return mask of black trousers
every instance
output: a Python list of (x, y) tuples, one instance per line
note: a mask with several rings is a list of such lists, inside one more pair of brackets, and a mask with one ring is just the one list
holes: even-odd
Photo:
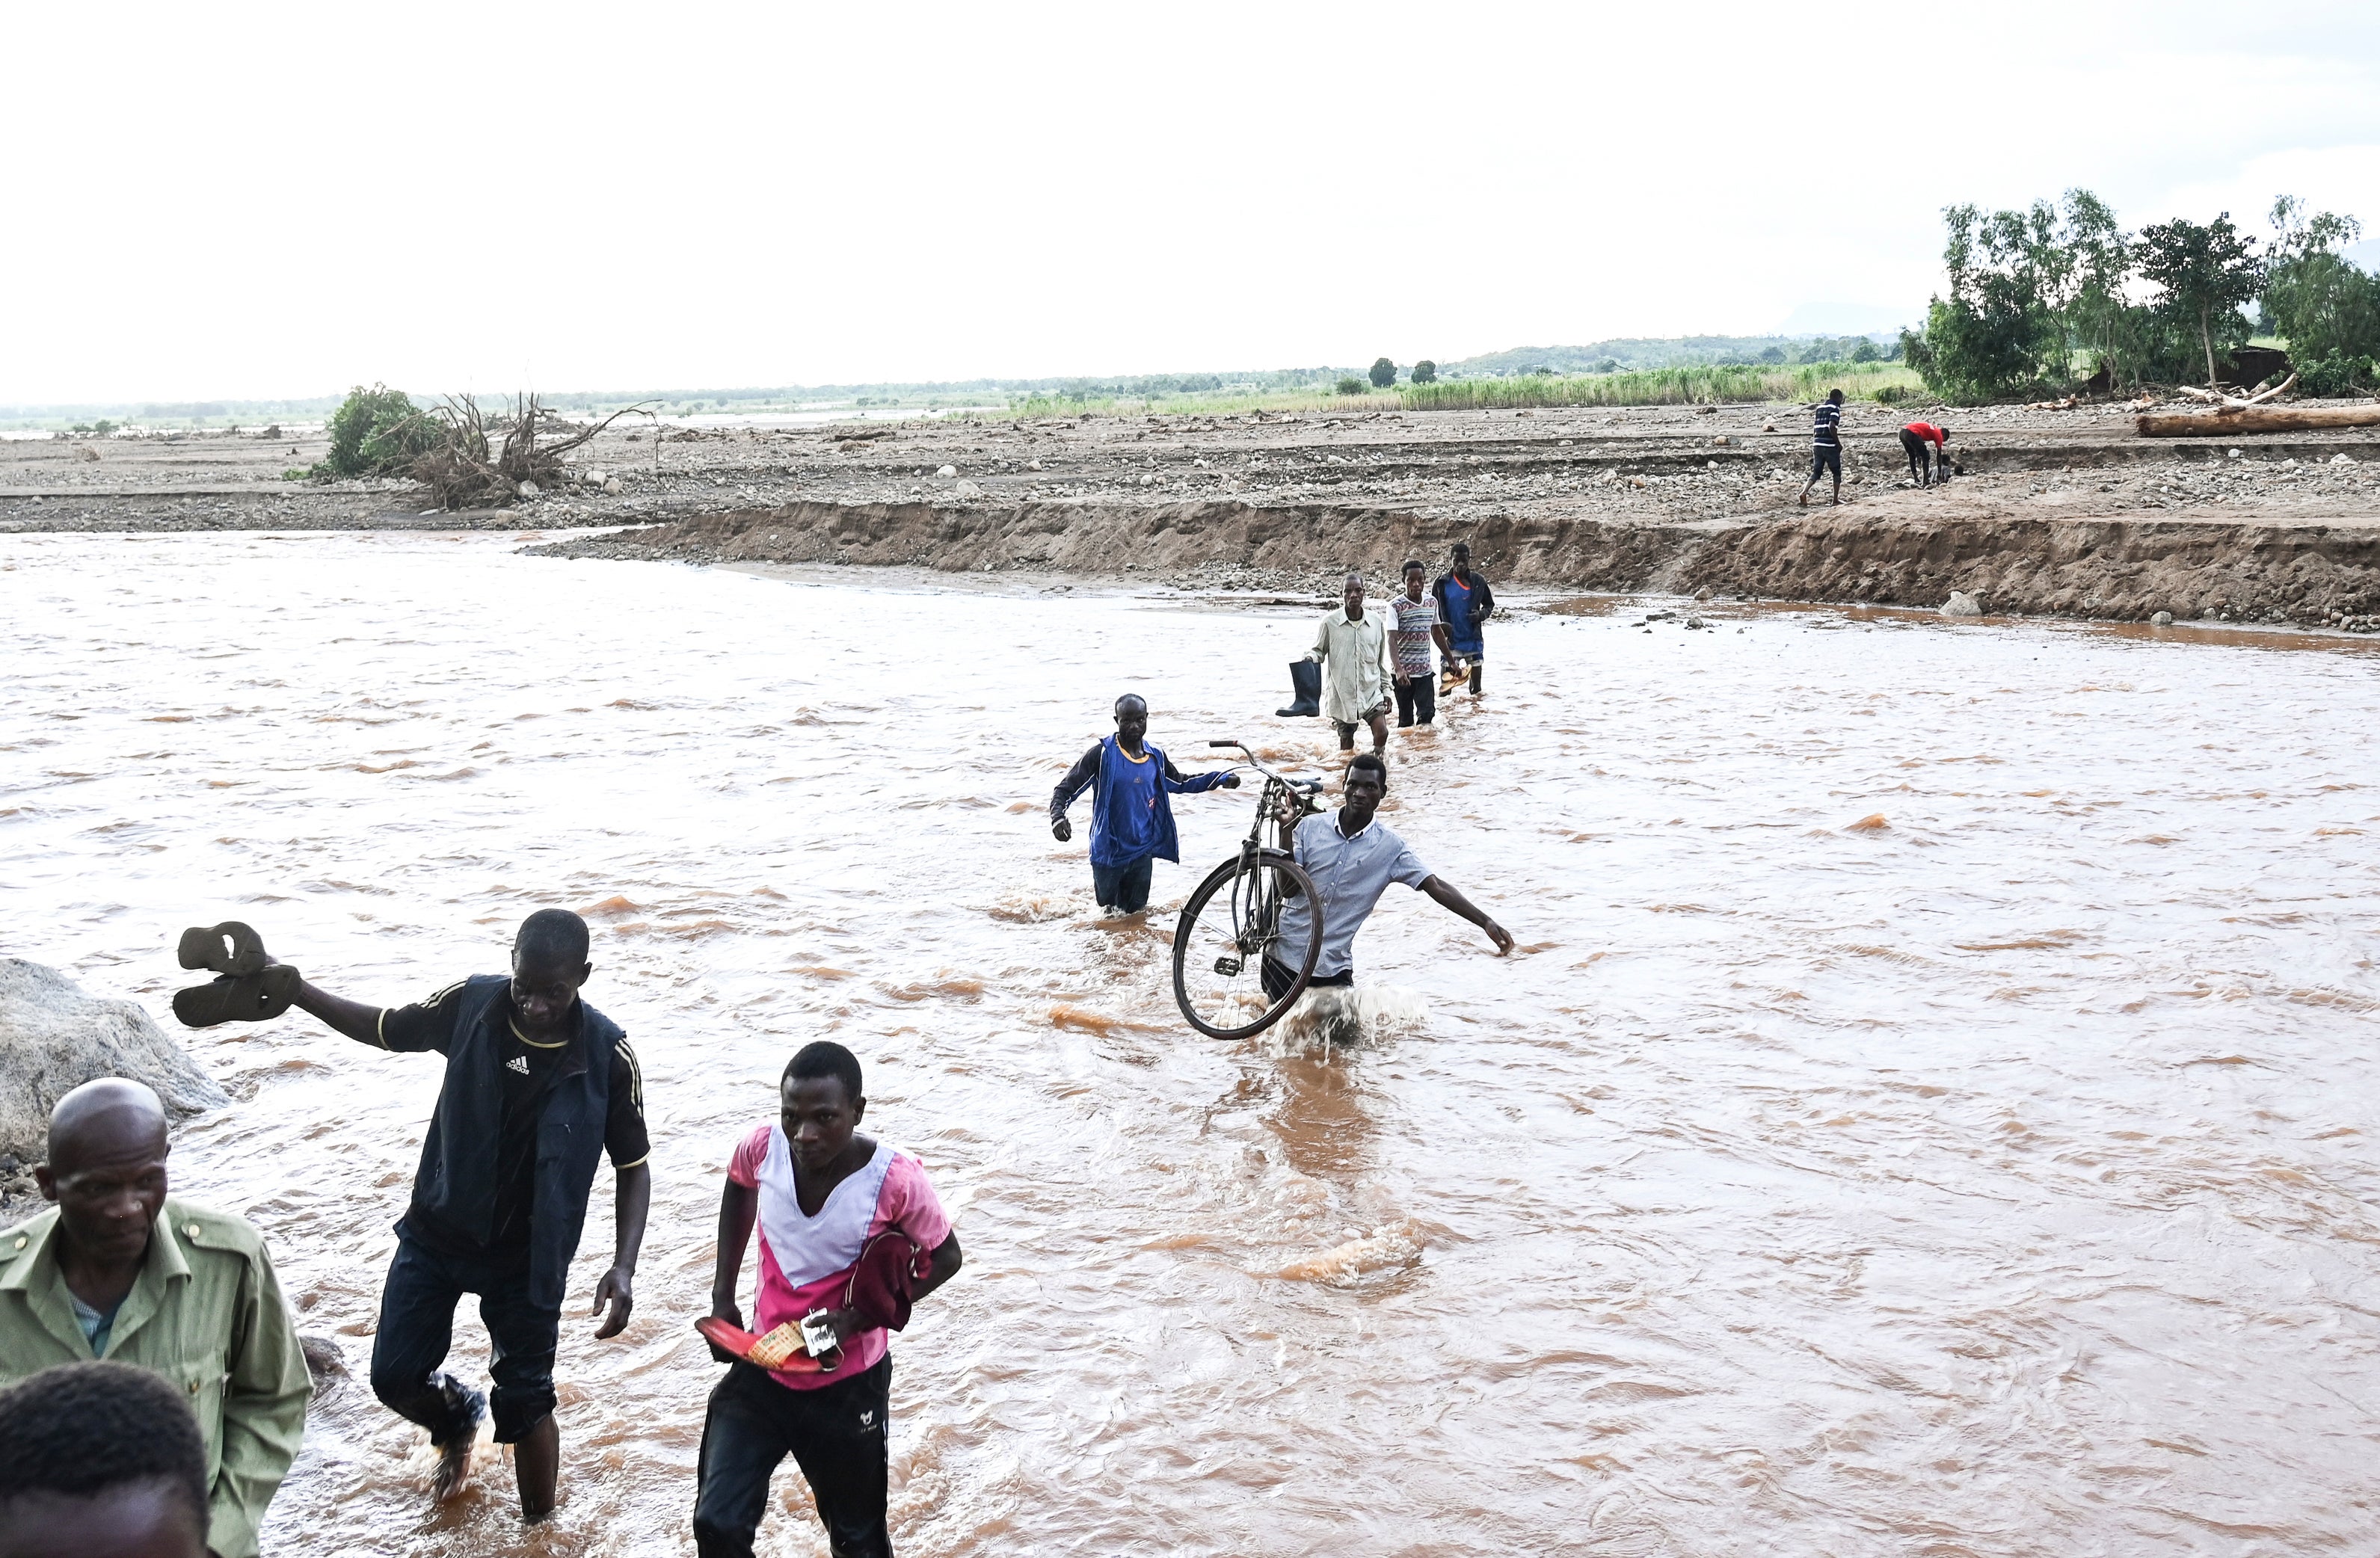
[(525, 1249), (476, 1258), (455, 1255), (401, 1234), (384, 1286), (370, 1369), (373, 1392), (393, 1411), (430, 1430), (434, 1442), (443, 1444), (472, 1427), (470, 1393), (439, 1371), (451, 1348), (454, 1313), (464, 1293), (476, 1293), (492, 1344), (492, 1412), (496, 1442), (515, 1443), (553, 1410), (556, 1400), (552, 1374), (557, 1345), (560, 1310), (537, 1305), (529, 1298), (528, 1251)]
[[(1931, 441), (1904, 429), (1900, 435), (1901, 444), (1907, 456), (1912, 476), (1920, 479), (1922, 485), (1930, 486), (1934, 481), (1935, 453)], [(1949, 475), (1947, 454), (1939, 458), (1942, 477), (1946, 481)]]
[(699, 1455), (698, 1494), (693, 1524), (698, 1558), (751, 1558), (773, 1470), (791, 1453), (811, 1490), (834, 1558), (892, 1558), (887, 1516), (890, 1356), (872, 1368), (838, 1383), (813, 1390), (789, 1390), (749, 1363), (734, 1363), (710, 1395)]
[[(1280, 999), (1294, 981), (1296, 972), (1268, 955), (1261, 960), (1260, 976), (1263, 990), (1269, 1002)], [(1317, 975), (1309, 979), (1307, 988), (1349, 987), (1353, 985), (1353, 965), (1333, 975)]]
[(1408, 684), (1395, 684), (1394, 693), (1399, 717), (1399, 728), (1431, 724), (1434, 719), (1437, 694), (1435, 672), (1426, 670), (1412, 673)]

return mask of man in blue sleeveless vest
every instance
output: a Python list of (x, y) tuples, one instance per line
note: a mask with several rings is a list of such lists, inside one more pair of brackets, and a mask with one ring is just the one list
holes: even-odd
[(1102, 911), (1135, 914), (1147, 907), (1155, 858), (1179, 863), (1178, 837), (1168, 794), (1239, 787), (1238, 775), (1221, 770), (1185, 778), (1159, 749), (1145, 745), (1148, 709), (1141, 696), (1127, 694), (1114, 705), (1115, 734), (1096, 743), (1078, 759), (1054, 791), (1050, 811), (1053, 835), (1062, 844), (1074, 836), (1065, 812), (1086, 788), (1094, 788), (1090, 854), (1095, 891)]
[(383, 1292), (371, 1370), (374, 1393), (395, 1411), (427, 1429), (441, 1453), (432, 1493), (443, 1502), (467, 1486), (477, 1425), (491, 1404), (443, 1370), (461, 1295), (477, 1293), (492, 1346), (494, 1439), (513, 1445), (523, 1518), (540, 1522), (553, 1507), (560, 1454), (552, 1372), (568, 1269), (577, 1249), (599, 1159), (607, 1150), (616, 1171), (617, 1237), (613, 1262), (595, 1288), (594, 1310), (609, 1310), (594, 1335), (608, 1339), (625, 1329), (651, 1190), (639, 1068), (621, 1029), (578, 998), (589, 972), (588, 927), (576, 913), (545, 909), (524, 921), (513, 944), (511, 974), (472, 976), (416, 1005), (382, 1009), (301, 984), (295, 1004), (346, 1037), (392, 1052), (438, 1051), (446, 1057), (445, 1075)]

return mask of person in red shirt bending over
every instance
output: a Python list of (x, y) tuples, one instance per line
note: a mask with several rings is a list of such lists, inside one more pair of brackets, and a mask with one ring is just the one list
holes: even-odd
[[(759, 1247), (754, 1339), (729, 1354), (712, 1338), (713, 1356), (732, 1365), (710, 1398), (699, 1459), (694, 1531), (699, 1558), (751, 1558), (771, 1474), (789, 1453), (808, 1480), (834, 1558), (892, 1558), (887, 1519), (890, 1358), (886, 1328), (904, 1325), (910, 1305), (956, 1275), (962, 1262), (959, 1242), (918, 1159), (856, 1131), (866, 1111), (859, 1063), (847, 1048), (821, 1040), (798, 1051), (781, 1078), (779, 1118), (750, 1130), (733, 1153), (721, 1202), (711, 1319), (741, 1329), (737, 1293), (745, 1251), (757, 1225)], [(774, 1342), (796, 1329), (818, 1333), (819, 1347)]]
[(1907, 457), (1912, 477), (1919, 480), (1922, 487), (1930, 487), (1937, 477), (1946, 485), (1951, 472), (1946, 446), (1950, 434), (1947, 428), (1920, 421), (1905, 425), (1900, 430), (1900, 439)]

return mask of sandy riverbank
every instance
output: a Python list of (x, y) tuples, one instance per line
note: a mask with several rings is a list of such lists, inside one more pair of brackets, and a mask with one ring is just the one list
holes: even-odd
[(905, 563), (943, 568), (1044, 568), (1116, 577), (1190, 571), (1198, 582), (1311, 588), (1347, 565), (1379, 572), (1465, 537), (1496, 579), (1582, 590), (1664, 588), (1785, 598), (1937, 606), (1953, 587), (1981, 594), (1993, 610), (2133, 618), (2159, 611), (2309, 623), (2380, 611), (2380, 440), (2372, 432), (2216, 443), (2139, 439), (2125, 409), (1947, 411), (1967, 474), (1945, 491), (1912, 489), (1895, 435), (1901, 415), (1863, 405), (1851, 408), (1845, 506), (1796, 508), (1806, 446), (1804, 414), (1791, 406), (917, 423), (663, 432), (619, 427), (582, 451), (580, 468), (619, 478), (617, 495), (577, 485), (499, 512), (435, 514), (410, 483), (293, 484), (279, 472), (319, 457), (319, 443), (215, 435), (0, 444), (0, 530), (652, 527), (616, 539), (565, 541), (565, 555)]

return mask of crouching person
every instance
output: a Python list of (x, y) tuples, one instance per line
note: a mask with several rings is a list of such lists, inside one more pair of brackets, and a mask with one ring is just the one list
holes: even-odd
[(722, 1197), (711, 1314), (733, 1327), (743, 1323), (736, 1299), (744, 1253), (757, 1222), (759, 1234), (754, 1331), (763, 1337), (811, 1316), (840, 1343), (820, 1361), (801, 1353), (773, 1371), (712, 1349), (731, 1368), (710, 1395), (701, 1447), (694, 1528), (700, 1558), (749, 1558), (775, 1468), (790, 1453), (811, 1489), (834, 1558), (890, 1558), (887, 1519), (890, 1359), (887, 1329), (905, 1324), (909, 1304), (940, 1287), (961, 1269), (960, 1245), (918, 1159), (856, 1132), (866, 1108), (859, 1062), (842, 1045), (820, 1041), (798, 1051), (782, 1076), (779, 1120), (752, 1129), (733, 1154)]

